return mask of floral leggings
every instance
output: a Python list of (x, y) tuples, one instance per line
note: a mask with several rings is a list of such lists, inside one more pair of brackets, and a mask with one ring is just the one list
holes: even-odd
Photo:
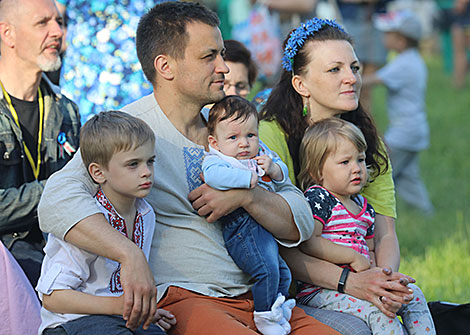
[(409, 335), (416, 335), (420, 334), (431, 335), (435, 335), (436, 333), (432, 317), (423, 294), (421, 290), (416, 285), (410, 284), (409, 286), (414, 292), (414, 299), (408, 304), (403, 306), (397, 313), (403, 319), (403, 325), (398, 318), (392, 319), (383, 314), (378, 308), (369, 302), (355, 298), (349, 295), (340, 293), (333, 290), (321, 289), (312, 297), (305, 302), (310, 306), (318, 308), (337, 311), (353, 315), (363, 320), (370, 328), (373, 334), (386, 334), (395, 335), (406, 334), (402, 327), (405, 327)]

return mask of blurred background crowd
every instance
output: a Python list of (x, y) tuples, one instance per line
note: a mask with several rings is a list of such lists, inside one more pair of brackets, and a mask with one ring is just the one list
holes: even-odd
[[(334, 19), (344, 25), (355, 41), (355, 48), (363, 67), (363, 75), (371, 74), (386, 63), (387, 52), (382, 42), (383, 34), (373, 26), (373, 16), (393, 10), (409, 9), (415, 12), (421, 22), (423, 30), (420, 46), (423, 51), (442, 55), (444, 70), (453, 76), (453, 83), (456, 88), (463, 90), (468, 71), (468, 52), (470, 44), (470, 5), (468, 0), (333, 0), (257, 0), (206, 0), (202, 2), (217, 13), (221, 20), (221, 30), (224, 40), (237, 40), (243, 43), (251, 53), (258, 70), (257, 80), (250, 83), (250, 99), (259, 91), (274, 84), (281, 68), (282, 42), (292, 28), (309, 18), (315, 16)], [(83, 122), (99, 111), (123, 106), (150, 92), (152, 87), (144, 80), (136, 55), (134, 44), (135, 32), (139, 18), (145, 11), (159, 1), (151, 0), (111, 1), (57, 0), (59, 8), (67, 17), (67, 33), (65, 37), (63, 65), (61, 71), (50, 75), (57, 84), (61, 78), (61, 87), (65, 94), (79, 105)], [(362, 104), (370, 107), (370, 90), (364, 89), (361, 95)]]

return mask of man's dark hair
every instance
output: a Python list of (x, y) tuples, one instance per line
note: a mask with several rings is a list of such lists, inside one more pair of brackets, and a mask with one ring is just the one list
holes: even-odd
[(188, 40), (188, 34), (186, 30), (186, 24), (196, 22), (203, 23), (216, 28), (220, 22), (216, 14), (206, 7), (198, 3), (175, 1), (177, 2), (166, 2), (158, 4), (151, 9), (140, 19), (136, 34), (136, 43), (137, 55), (145, 75), (150, 82), (154, 83), (156, 72), (154, 66), (154, 60), (159, 55), (167, 55), (176, 59), (183, 59)]
[(238, 41), (234, 40), (224, 40), (225, 52), (224, 60), (230, 62), (243, 64), (248, 70), (248, 79), (250, 87), (252, 87), (256, 79), (257, 73), (257, 69), (256, 65), (251, 56), (251, 52), (246, 48), (244, 44)]
[(207, 125), (209, 135), (214, 135), (217, 124), (222, 121), (229, 119), (244, 121), (251, 116), (255, 117), (258, 123), (258, 114), (255, 106), (247, 100), (239, 96), (235, 95), (230, 95), (225, 97), (220, 101), (214, 104), (210, 110)]

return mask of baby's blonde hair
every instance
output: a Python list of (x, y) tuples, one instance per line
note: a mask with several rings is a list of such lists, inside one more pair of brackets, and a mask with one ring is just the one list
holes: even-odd
[(306, 130), (301, 143), (299, 152), (300, 158), (300, 171), (297, 178), (301, 189), (305, 190), (310, 186), (314, 184), (321, 184), (321, 175), (324, 164), (329, 154), (336, 150), (338, 137), (350, 140), (360, 152), (367, 150), (367, 144), (363, 134), (360, 129), (353, 124), (340, 118), (331, 118), (322, 120), (313, 124)]
[(155, 134), (148, 124), (142, 120), (120, 111), (106, 111), (95, 115), (84, 124), (80, 131), (80, 150), (83, 162), (87, 168), (92, 163), (97, 163), (106, 168), (114, 153), (122, 151), (129, 151), (141, 146), (148, 142), (155, 143)]

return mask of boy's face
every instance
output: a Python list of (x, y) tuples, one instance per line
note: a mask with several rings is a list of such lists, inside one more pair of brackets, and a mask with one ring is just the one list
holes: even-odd
[(127, 199), (131, 200), (137, 198), (142, 198), (148, 195), (151, 189), (153, 182), (153, 171), (155, 159), (155, 144), (149, 141), (144, 144), (134, 149), (127, 151), (120, 151), (113, 154), (107, 168), (101, 167), (102, 174), (104, 178), (104, 182), (100, 183), (107, 197), (112, 201), (120, 201), (120, 199)]
[(242, 121), (241, 119), (235, 120), (232, 118), (221, 121), (215, 126), (215, 134), (209, 136), (209, 144), (215, 149), (228, 156), (233, 157), (239, 160), (252, 158), (257, 156), (259, 149), (258, 126), (257, 119), (253, 116), (249, 116), (247, 119)]
[(384, 45), (386, 49), (394, 51), (402, 51), (402, 50), (406, 44), (406, 38), (401, 35), (400, 33), (391, 31), (392, 32), (385, 32), (384, 35)]

